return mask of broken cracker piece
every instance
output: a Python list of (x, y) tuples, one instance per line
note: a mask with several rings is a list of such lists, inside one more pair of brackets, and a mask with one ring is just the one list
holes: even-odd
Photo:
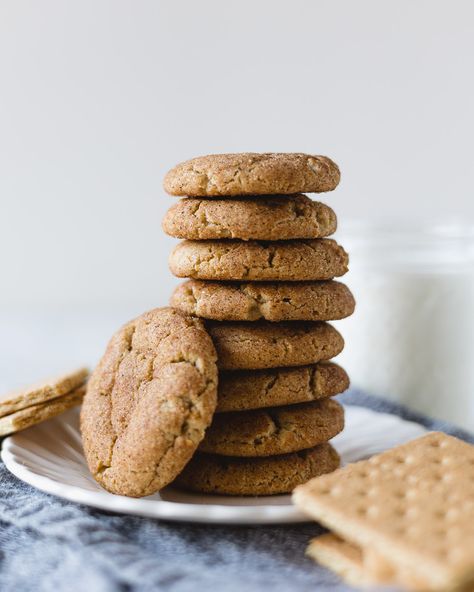
[(15, 412), (0, 418), (0, 436), (4, 436), (14, 433), (32, 426), (54, 417), (75, 406), (81, 403), (86, 390), (85, 384), (62, 396)]
[(0, 396), (0, 417), (3, 417), (21, 409), (24, 409), (62, 396), (72, 391), (85, 383), (88, 377), (89, 373), (88, 369), (83, 367), (73, 371), (47, 379), (32, 385), (18, 389)]
[(320, 564), (332, 570), (350, 584), (356, 586), (371, 586), (378, 583), (364, 570), (363, 555), (360, 548), (345, 541), (336, 535), (329, 532), (311, 540), (305, 553)]

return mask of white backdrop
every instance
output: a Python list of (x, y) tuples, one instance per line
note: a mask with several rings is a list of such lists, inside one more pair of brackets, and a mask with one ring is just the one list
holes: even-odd
[[(79, 352), (99, 352), (113, 324), (167, 300), (175, 281), (167, 270), (167, 254), (175, 242), (162, 234), (160, 220), (172, 201), (160, 187), (165, 171), (177, 162), (202, 153), (234, 151), (302, 151), (327, 154), (339, 162), (344, 178), (338, 190), (324, 198), (338, 211), (341, 227), (351, 217), (474, 218), (474, 169), (472, 165), (474, 126), (472, 59), (474, 54), (474, 5), (471, 1), (370, 0), (212, 1), (84, 0), (80, 2), (0, 0), (0, 193), (1, 313), (10, 332), (1, 349), (3, 374), (7, 376), (12, 359), (30, 364), (32, 347), (43, 360), (41, 341), (50, 319), (64, 319), (70, 341), (90, 322), (101, 337), (95, 351), (96, 333), (87, 333)], [(114, 319), (101, 330), (93, 319)]]

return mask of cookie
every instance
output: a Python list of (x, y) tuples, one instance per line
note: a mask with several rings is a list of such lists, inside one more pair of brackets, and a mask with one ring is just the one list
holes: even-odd
[(297, 281), (326, 280), (341, 276), (348, 271), (348, 255), (341, 246), (331, 239), (315, 239), (313, 240), (265, 242), (247, 241), (184, 241), (178, 244), (172, 252), (169, 259), (169, 266), (175, 276), (206, 280)]
[(250, 411), (217, 414), (199, 447), (199, 451), (228, 456), (249, 457), (269, 456), (294, 452), (313, 447), (329, 440), (342, 431), (344, 424), (344, 414), (342, 406), (332, 399), (324, 399), (308, 403)]
[(280, 368), (265, 370), (237, 371), (221, 372), (219, 376), (218, 399), (216, 412), (241, 411), (289, 405), (317, 400), (338, 394), (346, 390), (349, 386), (349, 378), (346, 372), (339, 366), (331, 362), (321, 362), (315, 365), (290, 368)]
[(341, 352), (344, 346), (343, 338), (335, 328), (325, 322), (312, 322), (290, 321), (275, 323), (265, 321), (245, 322), (226, 322), (208, 321), (206, 326), (212, 338), (217, 351), (219, 368), (223, 370), (246, 369), (257, 369), (298, 366), (313, 364), (323, 360), (329, 360)]
[(146, 313), (122, 327), (111, 339), (104, 355), (90, 378), (81, 414), (81, 429), (85, 454), (91, 474), (104, 488), (113, 493), (135, 497), (150, 495), (171, 482), (187, 463), (203, 438), (205, 429), (210, 425), (216, 404), (217, 390), (216, 354), (211, 340), (201, 321), (171, 308), (159, 308)]
[(22, 430), (59, 415), (65, 411), (81, 403), (85, 392), (85, 386), (80, 386), (75, 389), (62, 396), (18, 410), (8, 415), (0, 417), (0, 436), (5, 436)]
[(206, 196), (211, 197), (222, 196), (285, 194), (312, 192), (316, 193), (330, 191), (336, 188), (340, 180), (340, 171), (336, 164), (327, 157), (310, 155), (299, 153), (238, 153), (236, 154), (220, 154), (198, 157), (179, 164), (168, 172), (164, 180), (164, 190), (170, 194), (177, 196)]
[(228, 457), (199, 453), (195, 455), (175, 481), (174, 485), (193, 491), (214, 494), (244, 496), (256, 496), (273, 495), (289, 493), (297, 486), (316, 476), (333, 471), (339, 466), (340, 460), (338, 454), (330, 444), (324, 443), (311, 449), (289, 454), (268, 457), (252, 458)]
[(170, 300), (171, 305), (187, 313), (208, 319), (232, 321), (253, 321), (262, 319), (270, 321), (299, 320), (315, 321), (320, 320), (335, 320), (344, 318), (354, 313), (355, 301), (351, 292), (345, 285), (335, 281), (306, 282), (244, 283), (228, 283), (197, 280), (189, 280), (176, 288)]
[(336, 231), (337, 223), (336, 215), (331, 208), (304, 195), (299, 194), (290, 196), (269, 196), (256, 198), (204, 199), (192, 198), (182, 199), (168, 210), (162, 223), (162, 228), (168, 234), (179, 239), (201, 240), (206, 239), (277, 240), (322, 238), (330, 235)]
[(42, 381), (42, 382), (7, 393), (0, 397), (0, 418), (13, 412), (57, 398), (70, 392), (85, 383), (88, 376), (88, 372), (87, 368), (79, 368), (79, 369)]
[[(318, 521), (345, 542), (359, 550), (364, 577), (375, 583), (417, 590), (472, 590), (474, 585), (474, 446), (442, 433), (431, 433), (363, 461), (351, 464), (329, 476), (315, 479), (295, 489), (294, 503), (310, 517)], [(343, 560), (335, 558), (335, 549), (348, 560), (347, 548), (337, 547), (337, 539), (332, 539), (331, 561), (326, 553), (320, 553), (312, 547), (312, 554), (318, 553), (318, 559), (336, 567)], [(358, 557), (352, 553), (352, 562)]]

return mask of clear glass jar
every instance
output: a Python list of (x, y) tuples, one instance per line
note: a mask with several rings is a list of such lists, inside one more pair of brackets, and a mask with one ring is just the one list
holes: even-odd
[(430, 226), (385, 222), (372, 225), (354, 222), (342, 226), (336, 238), (350, 254), (350, 271), (343, 279), (353, 291), (357, 304), (354, 316), (337, 324), (346, 340), (346, 348), (338, 359), (350, 375), (352, 384), (372, 394), (379, 395), (402, 403), (413, 409), (437, 418), (453, 422), (469, 430), (474, 430), (474, 227), (457, 224)]

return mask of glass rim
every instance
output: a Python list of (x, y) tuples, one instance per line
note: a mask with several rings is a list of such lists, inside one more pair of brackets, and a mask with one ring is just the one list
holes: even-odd
[(453, 272), (465, 271), (472, 273), (474, 266), (474, 224), (459, 221), (437, 222), (398, 221), (386, 218), (377, 220), (348, 220), (343, 223), (336, 238), (348, 250), (352, 268), (359, 266), (382, 269), (415, 270), (421, 273), (432, 271)]
[(370, 240), (374, 238), (390, 240), (394, 237), (402, 237), (408, 239), (413, 239), (417, 242), (422, 242), (427, 240), (440, 241), (474, 241), (474, 222), (465, 222), (459, 219), (454, 219), (446, 221), (433, 220), (415, 221), (403, 219), (395, 219), (387, 217), (371, 218), (372, 219), (349, 218), (338, 224), (337, 232), (350, 238)]

